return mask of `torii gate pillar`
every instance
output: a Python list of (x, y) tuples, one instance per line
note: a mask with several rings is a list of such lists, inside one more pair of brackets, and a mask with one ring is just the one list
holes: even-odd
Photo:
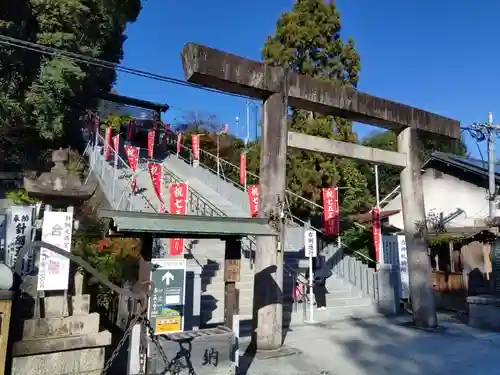
[[(264, 101), (264, 119), (261, 142), (260, 179), (261, 196), (260, 215), (268, 217), (275, 215), (286, 189), (286, 150), (287, 146), (382, 164), (394, 165), (403, 168), (401, 179), (404, 224), (407, 243), (413, 316), (416, 324), (422, 327), (435, 327), (437, 323), (434, 298), (430, 276), (431, 268), (427, 254), (425, 213), (418, 155), (417, 132), (423, 132), (455, 139), (460, 137), (460, 122), (428, 112), (306, 76), (291, 73), (285, 78), (285, 68), (273, 67), (200, 45), (187, 43), (181, 54), (185, 75), (187, 80), (207, 87), (260, 99)], [(278, 349), (282, 343), (282, 298), (283, 250), (272, 240), (259, 239), (257, 244), (254, 301), (255, 344), (259, 350)], [(288, 106), (374, 125), (394, 130), (398, 135), (398, 152), (391, 152), (287, 131), (287, 112)]]

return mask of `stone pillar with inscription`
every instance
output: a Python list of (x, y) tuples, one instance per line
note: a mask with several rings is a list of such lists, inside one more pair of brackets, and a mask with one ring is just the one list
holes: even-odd
[[(111, 343), (111, 335), (108, 331), (99, 332), (99, 314), (95, 313), (90, 314), (90, 296), (82, 294), (82, 277), (70, 277), (70, 265), (68, 259), (45, 249), (40, 249), (38, 265), (38, 275), (15, 275), (21, 277), (20, 296), (14, 303), (10, 334), (10, 339), (13, 340), (11, 373), (15, 375), (28, 374), (101, 374), (104, 367), (105, 348)], [(43, 201), (45, 205), (42, 240), (52, 244), (66, 251), (71, 251), (71, 238), (73, 227), (73, 207), (90, 198), (95, 190), (95, 186), (82, 185), (78, 177), (70, 174), (64, 164), (68, 159), (68, 153), (65, 149), (53, 152), (54, 166), (50, 172), (44, 173), (36, 180), (25, 179), (24, 185), (29, 195)]]

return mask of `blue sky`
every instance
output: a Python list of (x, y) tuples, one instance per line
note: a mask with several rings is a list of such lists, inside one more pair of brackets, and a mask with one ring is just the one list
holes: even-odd
[[(500, 124), (500, 71), (499, 67), (500, 51), (497, 22), (500, 15), (500, 0), (471, 1), (467, 0), (447, 1), (425, 0), (414, 1), (388, 0), (336, 0), (342, 19), (344, 37), (353, 36), (360, 54), (362, 67), (359, 89), (375, 95), (398, 101), (460, 120), (463, 125), (486, 120), (488, 111), (492, 111)], [(250, 2), (186, 0), (182, 1), (146, 0), (138, 21), (128, 27), (123, 65), (156, 73), (183, 79), (180, 53), (185, 42), (196, 42), (253, 59), (260, 59), (260, 52), (266, 37), (274, 32), (276, 21), (281, 13), (291, 9), (293, 0), (254, 0)], [(245, 100), (237, 98), (121, 74), (117, 82), (117, 90), (121, 94), (169, 104), (172, 108), (164, 119), (169, 122), (181, 121), (186, 111), (217, 115), (219, 123), (228, 123), (230, 131), (244, 137)], [(475, 142), (466, 137), (470, 152), (475, 158), (479, 156)], [(361, 137), (374, 129), (362, 125), (356, 128)], [(255, 132), (255, 118), (250, 119), (252, 136)], [(241, 119), (238, 131), (235, 119), (238, 115)]]

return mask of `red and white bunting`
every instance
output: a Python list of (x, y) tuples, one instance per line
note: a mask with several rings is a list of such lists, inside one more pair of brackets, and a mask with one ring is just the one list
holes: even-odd
[(182, 134), (183, 133), (178, 133), (177, 136), (177, 154), (179, 154), (181, 150)]
[(199, 160), (200, 149), (199, 144), (199, 134), (195, 134), (197, 135), (192, 135), (192, 144), (193, 160)]
[(376, 261), (380, 261), (381, 245), (381, 220), (380, 209), (376, 207), (372, 209), (372, 230), (374, 247), (375, 253), (375, 257)]
[(107, 127), (105, 130), (104, 149), (104, 154), (105, 160), (109, 160), (111, 155), (111, 145), (112, 129), (111, 127)]
[(156, 195), (160, 202), (160, 213), (164, 205), (161, 179), (162, 181), (162, 165), (159, 163), (148, 163), (148, 168), (151, 179)]
[[(187, 201), (188, 189), (187, 184), (170, 184), (170, 213), (173, 214), (185, 215), (187, 212)], [(181, 238), (170, 238), (170, 256), (178, 256), (183, 254), (184, 250), (183, 251), (184, 240)]]
[(156, 134), (155, 130), (154, 129), (150, 129), (149, 131), (148, 129), (148, 156), (151, 160), (153, 158), (154, 146), (154, 142)]
[(247, 191), (249, 199), (250, 211), (252, 217), (256, 217), (257, 216), (259, 211), (260, 191), (259, 185), (249, 185)]
[(246, 181), (246, 174), (247, 176), (246, 167), (246, 155), (245, 153), (241, 153), (240, 156), (240, 183), (241, 185), (245, 185)]
[(339, 207), (338, 194), (338, 188), (322, 188), (323, 202), (323, 228), (326, 233), (332, 235), (339, 235), (340, 231)]
[(137, 170), (137, 165), (139, 157), (140, 150), (138, 147), (134, 147), (129, 145), (125, 145), (124, 148), (130, 167), (134, 173), (134, 176), (132, 177), (131, 188), (133, 194), (135, 194), (136, 188), (136, 181), (135, 174)]

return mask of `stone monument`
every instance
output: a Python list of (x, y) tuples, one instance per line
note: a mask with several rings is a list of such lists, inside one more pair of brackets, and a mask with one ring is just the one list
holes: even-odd
[(491, 294), (477, 295), (467, 297), (467, 301), (469, 313), (469, 325), (478, 328), (496, 330), (496, 331), (500, 330), (500, 239), (497, 238), (497, 240), (491, 244), (491, 251), (490, 255), (492, 267)]
[[(111, 342), (111, 335), (108, 331), (99, 332), (99, 314), (95, 313), (90, 314), (90, 296), (82, 293), (82, 277), (70, 277), (69, 288), (74, 290), (69, 297), (68, 291), (46, 291), (50, 296), (45, 296), (44, 292), (37, 290), (37, 275), (27, 275), (22, 277), (19, 296), (14, 303), (10, 334), (10, 339), (14, 341), (12, 348), (12, 367), (11, 371), (12, 375), (37, 374), (57, 375), (62, 374), (102, 374), (105, 360), (105, 349)], [(70, 174), (64, 164), (68, 159), (68, 151), (60, 149), (53, 152), (52, 159), (55, 165), (50, 172), (44, 173), (36, 180), (25, 179), (24, 186), (30, 196), (40, 199), (46, 204), (45, 211), (58, 210), (72, 212), (75, 205), (79, 205), (92, 196), (97, 186), (84, 186), (78, 177)], [(41, 268), (40, 261), (37, 267)]]

